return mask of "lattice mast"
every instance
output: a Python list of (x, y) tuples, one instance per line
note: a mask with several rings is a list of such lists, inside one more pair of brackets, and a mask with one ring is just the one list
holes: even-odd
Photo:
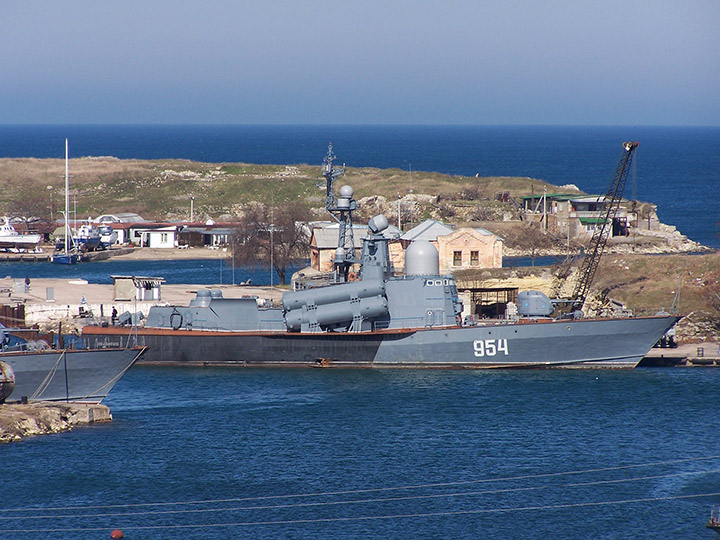
[(335, 169), (334, 164), (336, 157), (333, 152), (332, 142), (328, 147), (328, 152), (323, 161), (323, 175), (326, 181), (326, 209), (339, 224), (338, 244), (334, 255), (334, 267), (337, 281), (347, 281), (351, 266), (359, 262), (355, 248), (352, 212), (357, 209), (357, 202), (352, 198), (354, 193), (351, 187), (346, 185), (341, 187), (339, 191), (339, 197), (335, 195), (334, 188), (335, 180), (345, 172), (345, 166)]

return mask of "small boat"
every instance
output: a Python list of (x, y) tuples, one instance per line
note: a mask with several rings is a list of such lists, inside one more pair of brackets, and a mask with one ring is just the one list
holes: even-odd
[(90, 218), (88, 221), (80, 226), (75, 237), (77, 244), (78, 242), (83, 251), (94, 251), (101, 248), (101, 235), (99, 229), (92, 222)]
[(41, 235), (33, 233), (22, 234), (18, 233), (10, 222), (9, 217), (2, 217), (2, 223), (0, 223), (0, 249), (7, 249), (32, 250), (37, 248), (42, 239)]
[(51, 262), (57, 264), (76, 264), (81, 261), (81, 255), (78, 249), (74, 247), (67, 251), (63, 251), (54, 253), (52, 257)]
[(711, 509), (711, 514), (708, 523), (706, 523), (706, 527), (714, 531), (720, 535), (720, 506), (714, 505)]
[(52, 257), (51, 261), (56, 264), (76, 264), (81, 261), (79, 250), (73, 238), (69, 223), (69, 171), (68, 148), (68, 141), (66, 138), (65, 143), (65, 209), (64, 214), (65, 230), (62, 249), (57, 249)]
[(100, 249), (107, 249), (116, 243), (118, 238), (118, 233), (111, 226), (106, 223), (102, 223), (98, 228), (100, 236)]

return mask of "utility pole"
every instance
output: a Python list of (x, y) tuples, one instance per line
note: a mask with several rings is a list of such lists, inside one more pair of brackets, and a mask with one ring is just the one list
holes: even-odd
[(402, 231), (401, 224), (401, 217), (400, 204), (401, 198), (399, 194), (398, 193), (397, 208), (397, 215), (398, 229)]
[(274, 240), (273, 236), (274, 230), (274, 206), (271, 206), (271, 213), (270, 236), (270, 286), (273, 287), (274, 285), (274, 277), (273, 273), (274, 265)]

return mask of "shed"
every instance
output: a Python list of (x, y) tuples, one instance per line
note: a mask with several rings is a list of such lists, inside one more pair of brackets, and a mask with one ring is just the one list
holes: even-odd
[(114, 293), (114, 301), (131, 301), (135, 300), (142, 301), (154, 300), (161, 301), (161, 284), (165, 282), (165, 278), (159, 277), (131, 276), (117, 276), (113, 275)]

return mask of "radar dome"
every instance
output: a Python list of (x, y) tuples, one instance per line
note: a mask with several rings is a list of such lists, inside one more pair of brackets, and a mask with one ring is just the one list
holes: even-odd
[(353, 197), (354, 191), (352, 187), (348, 185), (345, 185), (340, 188), (339, 193), (340, 197), (346, 198), (349, 199)]
[(412, 241), (406, 250), (405, 255), (405, 275), (439, 275), (439, 255), (435, 246), (428, 241), (422, 240)]

